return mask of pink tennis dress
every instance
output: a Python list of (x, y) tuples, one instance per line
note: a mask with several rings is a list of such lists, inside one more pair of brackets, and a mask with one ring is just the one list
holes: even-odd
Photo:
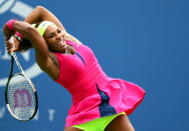
[(79, 45), (71, 41), (67, 41), (67, 44), (71, 45), (75, 48), (76, 52), (74, 55), (63, 54), (59, 53), (55, 53), (58, 59), (60, 66), (60, 73), (58, 78), (56, 81), (67, 89), (71, 93), (72, 97), (72, 105), (68, 113), (66, 120), (66, 127), (84, 123), (101, 117), (112, 115), (122, 112), (126, 112), (126, 114), (130, 114), (137, 106), (142, 100), (145, 94), (145, 91), (137, 85), (130, 82), (124, 81), (126, 80), (112, 78), (108, 76), (104, 73), (95, 56), (93, 52), (90, 48), (85, 45)]

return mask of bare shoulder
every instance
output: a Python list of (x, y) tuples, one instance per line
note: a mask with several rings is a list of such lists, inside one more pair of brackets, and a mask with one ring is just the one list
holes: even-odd
[(65, 39), (71, 41), (75, 42), (80, 45), (80, 44), (84, 44), (82, 42), (75, 37), (69, 33), (65, 31), (64, 34)]

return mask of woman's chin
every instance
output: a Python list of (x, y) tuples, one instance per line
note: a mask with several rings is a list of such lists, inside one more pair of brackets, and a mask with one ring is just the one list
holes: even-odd
[(65, 48), (62, 48), (58, 50), (57, 51), (61, 53), (65, 53), (67, 49), (68, 48), (63, 47)]

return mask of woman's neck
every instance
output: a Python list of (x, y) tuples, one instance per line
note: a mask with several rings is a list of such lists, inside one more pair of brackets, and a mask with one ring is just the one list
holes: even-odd
[(73, 46), (69, 45), (68, 45), (66, 50), (65, 50), (64, 54), (71, 54), (71, 55), (75, 54), (75, 50)]

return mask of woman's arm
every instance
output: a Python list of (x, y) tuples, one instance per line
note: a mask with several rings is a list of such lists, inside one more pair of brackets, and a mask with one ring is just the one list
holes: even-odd
[(67, 32), (63, 25), (62, 24), (56, 16), (51, 12), (45, 8), (41, 6), (37, 6), (25, 19), (24, 21), (31, 24), (36, 23), (37, 23), (37, 24), (42, 22), (43, 21), (50, 21), (54, 23), (55, 23), (55, 25), (62, 29), (65, 33), (65, 38), (68, 40), (73, 41), (79, 44), (82, 44), (79, 40)]
[(49, 74), (53, 79), (57, 79), (59, 72), (59, 68), (57, 64), (53, 64), (55, 63), (52, 58), (52, 53), (49, 52), (47, 45), (43, 37), (40, 36), (36, 29), (29, 24), (25, 22), (19, 21), (15, 21), (13, 25), (15, 31), (19, 32), (23, 37), (29, 40), (32, 44), (32, 46), (35, 50), (36, 61), (41, 69)]
[(38, 24), (42, 22), (43, 21), (50, 21), (54, 23), (60, 28), (65, 31), (66, 31), (63, 25), (62, 24), (54, 14), (45, 8), (41, 6), (37, 6), (25, 19), (24, 21), (31, 24), (36, 23)]

